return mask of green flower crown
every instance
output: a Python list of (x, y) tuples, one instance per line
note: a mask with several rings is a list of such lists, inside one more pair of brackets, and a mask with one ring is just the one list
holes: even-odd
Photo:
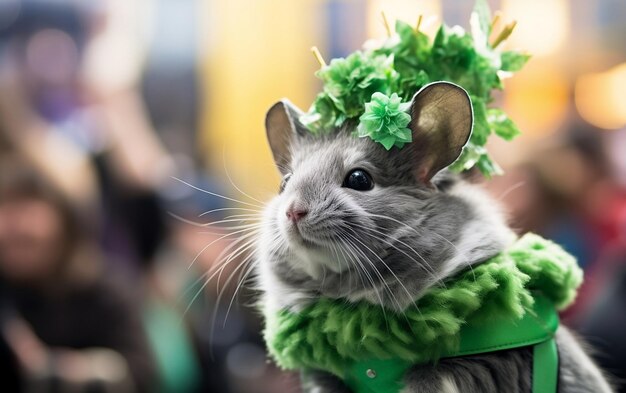
[(465, 89), (471, 97), (474, 113), (474, 128), (470, 139), (459, 158), (449, 168), (459, 172), (476, 166), (486, 177), (501, 173), (501, 169), (490, 157), (485, 147), (488, 137), (493, 133), (508, 141), (517, 136), (520, 131), (502, 109), (486, 107), (493, 101), (492, 93), (494, 89), (503, 90), (502, 79), (521, 69), (530, 56), (518, 51), (496, 51), (497, 46), (511, 34), (516, 23), (508, 24), (492, 43), (488, 41), (495, 23), (491, 18), (491, 12), (485, 0), (477, 0), (470, 19), (471, 33), (467, 33), (459, 26), (449, 27), (442, 23), (433, 41), (419, 30), (419, 25), (415, 28), (401, 21), (396, 22), (395, 33), (376, 48), (355, 52), (344, 58), (333, 59), (328, 66), (324, 64), (315, 74), (323, 83), (323, 91), (318, 94), (308, 113), (304, 114), (299, 120), (314, 134), (319, 134), (348, 123), (357, 124), (357, 134), (361, 137), (369, 137), (389, 150), (394, 146), (400, 148), (411, 141), (410, 116), (407, 112), (410, 100), (417, 91), (430, 82), (445, 81), (456, 83)]

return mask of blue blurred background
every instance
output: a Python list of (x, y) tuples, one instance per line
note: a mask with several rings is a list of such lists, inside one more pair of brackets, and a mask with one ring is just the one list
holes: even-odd
[[(253, 307), (254, 294), (244, 282), (249, 275), (250, 247), (234, 244), (239, 219), (253, 219), (256, 209), (276, 191), (279, 177), (264, 139), (264, 111), (283, 96), (306, 110), (321, 87), (313, 74), (319, 66), (308, 50), (317, 45), (326, 59), (347, 55), (367, 40), (386, 36), (380, 13), (414, 23), (423, 14), (422, 30), (432, 34), (442, 21), (467, 27), (473, 1), (429, 0), (135, 0), (0, 0), (0, 367), (4, 392), (298, 392), (297, 376), (279, 372), (268, 362), (260, 335), (262, 325)], [(492, 10), (502, 10), (501, 23), (519, 22), (505, 47), (523, 49), (534, 55), (528, 65), (511, 79), (497, 99), (524, 133), (513, 143), (490, 142), (490, 151), (506, 173), (484, 184), (503, 203), (517, 232), (535, 231), (556, 241), (577, 256), (588, 277), (576, 305), (562, 316), (597, 347), (597, 360), (618, 379), (626, 377), (626, 194), (626, 21), (626, 3), (620, 0), (490, 0)], [(232, 206), (251, 208), (249, 215), (233, 216)], [(223, 220), (235, 229), (197, 225)]]

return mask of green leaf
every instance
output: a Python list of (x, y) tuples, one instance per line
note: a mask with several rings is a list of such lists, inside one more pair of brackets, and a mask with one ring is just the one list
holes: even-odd
[(500, 69), (504, 71), (516, 72), (520, 70), (527, 62), (531, 56), (525, 53), (514, 51), (506, 51), (501, 54), (501, 60), (502, 64)]
[(491, 31), (491, 11), (489, 6), (486, 0), (476, 0), (472, 14), (476, 14), (478, 19), (480, 29), (486, 36), (488, 38)]
[(316, 98), (308, 113), (301, 116), (299, 120), (310, 130), (315, 134), (321, 134), (333, 128), (337, 120), (338, 112), (332, 99), (325, 92), (321, 92)]
[(518, 128), (510, 118), (506, 114), (503, 110), (496, 108), (490, 108), (487, 113), (487, 118), (490, 126), (493, 131), (500, 137), (508, 141), (512, 140), (517, 136), (521, 134), (520, 130)]
[(489, 136), (491, 132), (488, 121), (487, 116), (487, 109), (483, 100), (475, 98), (472, 101), (474, 116), (474, 125), (471, 137), (471, 141), (476, 145), (481, 146), (485, 145)]
[(408, 43), (413, 41), (415, 38), (415, 31), (412, 26), (405, 22), (397, 19), (395, 26), (395, 31), (398, 35), (400, 39), (400, 42)]
[(477, 167), (483, 175), (489, 178), (495, 175), (502, 175), (503, 171), (500, 166), (495, 163), (485, 152), (479, 159), (476, 164)]
[(396, 140), (393, 136), (389, 135), (387, 136), (382, 137), (376, 141), (380, 143), (385, 147), (386, 150), (390, 150), (394, 145), (396, 141)]
[(433, 47), (443, 47), (446, 39), (446, 28), (444, 24), (442, 24), (438, 30), (437, 32), (433, 43)]

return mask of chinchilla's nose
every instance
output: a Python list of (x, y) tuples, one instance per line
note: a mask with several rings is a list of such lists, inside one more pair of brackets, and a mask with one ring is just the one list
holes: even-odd
[(286, 217), (294, 223), (296, 223), (303, 218), (309, 213), (306, 209), (295, 205), (297, 204), (293, 203), (287, 208), (286, 213)]

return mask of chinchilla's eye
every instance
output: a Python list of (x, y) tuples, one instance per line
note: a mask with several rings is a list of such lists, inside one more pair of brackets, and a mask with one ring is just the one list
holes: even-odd
[(371, 175), (363, 169), (354, 169), (348, 173), (346, 177), (342, 186), (359, 191), (367, 191), (372, 189), (374, 185)]
[(291, 177), (291, 173), (287, 173), (282, 179), (280, 184), (279, 193), (281, 193), (284, 191), (284, 187), (285, 189), (287, 183)]

